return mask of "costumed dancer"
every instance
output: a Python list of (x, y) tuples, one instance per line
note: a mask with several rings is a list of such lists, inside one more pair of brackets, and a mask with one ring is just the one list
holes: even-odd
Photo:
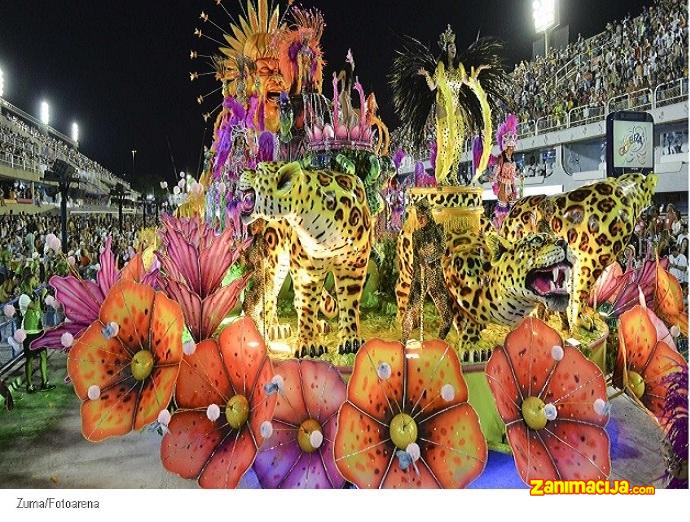
[(418, 227), (412, 234), (413, 264), (413, 273), (412, 286), (408, 303), (403, 319), (402, 343), (407, 342), (413, 329), (419, 324), (426, 295), (430, 294), (438, 311), (441, 322), (438, 335), (438, 339), (445, 339), (449, 332), (453, 321), (450, 296), (448, 292), (442, 268), (441, 259), (445, 251), (445, 233), (442, 227), (435, 222), (429, 204), (425, 199), (415, 205)]
[(438, 152), (435, 164), (435, 176), (439, 184), (446, 185), (457, 176), (466, 133), (482, 131), (486, 139), (481, 165), (482, 170), (486, 168), (491, 147), (491, 111), (507, 97), (506, 76), (499, 53), (503, 47), (495, 40), (487, 38), (478, 39), (463, 53), (458, 55), (453, 30), (449, 27), (441, 34), (439, 45), (444, 54), (435, 58), (427, 47), (412, 37), (404, 37), (403, 46), (397, 53), (389, 79), (394, 93), (394, 107), (402, 123), (402, 133), (412, 139), (414, 147), (422, 147), (427, 141), (427, 124), (435, 104), (435, 128)]
[(44, 347), (33, 351), (30, 347), (31, 343), (43, 334), (42, 318), (42, 310), (40, 305), (40, 301), (34, 301), (25, 293), (20, 296), (18, 301), (20, 312), (22, 318), (21, 327), (24, 332), (26, 332), (26, 336), (22, 341), (25, 358), (25, 371), (26, 389), (28, 393), (32, 393), (36, 391), (33, 381), (33, 373), (34, 371), (33, 364), (37, 354), (39, 358), (39, 365), (41, 381), (40, 391), (48, 391), (54, 389), (55, 385), (49, 383), (48, 372), (47, 349)]
[(518, 183), (518, 175), (514, 155), (517, 142), (517, 117), (513, 114), (509, 114), (499, 128), (496, 134), (496, 139), (501, 152), (496, 161), (491, 178), (493, 190), (498, 200), (494, 212), (493, 224), (499, 231), (503, 222), (513, 205), (520, 198), (520, 191)]

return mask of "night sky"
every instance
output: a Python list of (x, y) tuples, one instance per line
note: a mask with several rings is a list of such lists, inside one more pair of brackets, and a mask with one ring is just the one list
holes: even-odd
[[(194, 27), (202, 25), (198, 14), (204, 9), (216, 23), (225, 27), (230, 21), (214, 0), (0, 0), (0, 65), (5, 75), (5, 99), (36, 116), (41, 98), (51, 103), (51, 125), (68, 135), (72, 121), (79, 122), (82, 151), (119, 175), (125, 174), (139, 188), (149, 188), (165, 177), (172, 181), (174, 172), (168, 148), (168, 140), (177, 171), (196, 172), (206, 124), (200, 115), (220, 102), (217, 95), (200, 107), (194, 98), (219, 86), (209, 77), (191, 84), (188, 72), (210, 70), (200, 61), (189, 60), (190, 48), (211, 55), (215, 44), (193, 36)], [(480, 33), (499, 37), (507, 43), (506, 56), (509, 65), (530, 57), (534, 34), (531, 16), (531, 0), (492, 0), (472, 1), (450, 0), (400, 0), (393, 2), (378, 0), (302, 0), (305, 7), (318, 6), (324, 14), (327, 25), (322, 43), (328, 65), (323, 78), (329, 78), (334, 67), (341, 69), (347, 49), (352, 47), (359, 77), (366, 91), (375, 90), (384, 119), (392, 129), (395, 125), (386, 78), (396, 44), (396, 34), (407, 33), (433, 45), (448, 23), (454, 27), (460, 47), (468, 45)], [(571, 41), (581, 32), (586, 37), (602, 30), (607, 21), (621, 18), (628, 12), (636, 16), (649, 1), (560, 0), (560, 23), (570, 25)], [(222, 1), (231, 14), (240, 11), (238, 0)], [(132, 149), (137, 149), (134, 180), (132, 176)], [(201, 26), (220, 40), (220, 31), (212, 31), (209, 23)], [(210, 119), (205, 139), (208, 145), (212, 129)], [(325, 81), (326, 94), (330, 96), (330, 83)]]

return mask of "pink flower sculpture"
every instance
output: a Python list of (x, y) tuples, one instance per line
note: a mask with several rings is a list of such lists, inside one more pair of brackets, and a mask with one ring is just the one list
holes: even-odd
[(175, 218), (167, 215), (163, 220), (163, 228), (162, 237), (165, 250), (159, 254), (164, 275), (162, 285), (168, 295), (179, 303), (183, 310), (187, 327), (195, 341), (199, 342), (212, 336), (222, 321), (233, 308), (248, 280), (248, 275), (234, 281), (225, 287), (221, 287), (222, 280), (228, 270), (237, 260), (248, 243), (236, 243), (233, 237), (235, 231), (230, 226), (219, 236), (208, 226), (197, 218)]
[(275, 378), (271, 386), (278, 396), (276, 408), (272, 422), (263, 426), (265, 433), (271, 435), (265, 442), (254, 463), (254, 469), (263, 488), (342, 488), (345, 482), (337, 469), (333, 454), (333, 443), (336, 433), (338, 410), (346, 398), (346, 386), (336, 368), (324, 361), (289, 360), (274, 365)]
[[(44, 348), (66, 349), (62, 342), (62, 336), (66, 333), (70, 334), (75, 341), (98, 318), (100, 308), (110, 290), (118, 280), (128, 280), (141, 283), (144, 278), (143, 265), (140, 271), (137, 267), (137, 257), (130, 262), (118, 272), (116, 260), (111, 248), (111, 238), (107, 237), (104, 248), (99, 258), (100, 269), (97, 271), (96, 282), (82, 279), (73, 275), (51, 277), (49, 284), (54, 288), (56, 300), (63, 306), (66, 319), (61, 325), (53, 328), (46, 329), (43, 334), (32, 342), (30, 346), (31, 351)], [(150, 281), (152, 276), (148, 276)]]
[(565, 346), (557, 332), (536, 318), (525, 318), (506, 338), (503, 347), (497, 346), (486, 367), (486, 375), (500, 415), (506, 425), (506, 432), (520, 477), (527, 485), (531, 479), (587, 480), (603, 480), (609, 477), (611, 468), (608, 436), (604, 428), (609, 418), (605, 381), (600, 369), (575, 348)]

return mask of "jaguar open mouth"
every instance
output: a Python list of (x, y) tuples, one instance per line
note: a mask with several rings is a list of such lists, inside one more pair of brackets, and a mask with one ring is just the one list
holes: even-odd
[(566, 261), (562, 261), (545, 268), (537, 268), (530, 271), (527, 276), (526, 283), (528, 288), (538, 295), (546, 298), (554, 296), (566, 296), (570, 293), (567, 288), (567, 284), (571, 276), (572, 265)]

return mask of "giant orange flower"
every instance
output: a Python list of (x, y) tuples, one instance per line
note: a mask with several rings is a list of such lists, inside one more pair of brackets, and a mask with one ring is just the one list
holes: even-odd
[(521, 478), (527, 485), (531, 479), (552, 479), (573, 480), (606, 479), (610, 472), (609, 438), (604, 428), (609, 419), (605, 380), (599, 368), (575, 348), (564, 346), (557, 332), (538, 319), (526, 318), (506, 337), (503, 347), (497, 347), (487, 364), (486, 373), (500, 415), (505, 423), (508, 441), (513, 451), (516, 465)]
[(191, 353), (186, 349), (175, 394), (175, 400), (179, 408), (173, 415), (161, 445), (161, 458), (166, 469), (188, 479), (197, 479), (201, 486), (207, 488), (234, 488), (254, 461), (258, 448), (263, 444), (262, 427), (271, 421), (278, 396), (269, 390), (274, 375), (264, 342), (252, 320), (246, 317), (235, 322), (224, 330), (218, 340), (208, 339), (199, 343)]
[(619, 317), (619, 346), (614, 373), (614, 384), (626, 392), (630, 397), (644, 405), (657, 419), (661, 419), (668, 390), (669, 380), (665, 378), (672, 372), (679, 371), (687, 364), (684, 358), (676, 350), (671, 336), (667, 328), (655, 314), (645, 306), (637, 305)]
[(126, 280), (113, 285), (100, 308), (98, 319), (87, 328), (70, 350), (67, 365), (68, 372), (77, 394), (83, 402), (81, 406), (82, 432), (85, 438), (91, 441), (100, 441), (112, 436), (123, 435), (134, 429), (139, 429), (155, 421), (160, 411), (168, 407), (177, 378), (182, 357), (182, 333), (184, 322), (180, 306), (161, 292), (156, 292), (149, 286)]
[(337, 467), (344, 477), (361, 488), (463, 488), (483, 472), (487, 458), (487, 445), (480, 428), (477, 414), (467, 401), (468, 393), (459, 360), (453, 348), (443, 341), (431, 340), (416, 349), (407, 349), (399, 342), (370, 340), (358, 351), (347, 390), (347, 400), (340, 409), (334, 451)]
[(676, 278), (666, 270), (662, 263), (657, 258), (657, 272), (654, 305), (655, 310), (661, 319), (671, 326), (678, 326), (683, 336), (688, 336), (688, 315), (684, 305), (684, 300), (682, 290), (680, 284)]

